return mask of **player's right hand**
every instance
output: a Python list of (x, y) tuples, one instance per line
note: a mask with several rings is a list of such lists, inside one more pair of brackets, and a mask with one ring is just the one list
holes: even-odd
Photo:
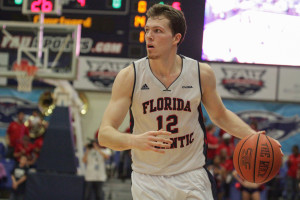
[(140, 134), (136, 135), (132, 135), (132, 139), (131, 143), (132, 149), (137, 149), (145, 151), (152, 151), (160, 153), (164, 153), (165, 152), (164, 148), (165, 149), (171, 148), (170, 147), (173, 142), (172, 140), (167, 138), (166, 136), (169, 136), (173, 133), (166, 131), (160, 130), (158, 131), (150, 131)]

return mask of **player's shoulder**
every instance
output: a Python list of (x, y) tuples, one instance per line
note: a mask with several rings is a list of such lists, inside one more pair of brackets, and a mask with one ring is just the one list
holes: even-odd
[(135, 60), (132, 64), (133, 64), (134, 71), (137, 72), (145, 70), (149, 65), (148, 62), (149, 64), (149, 59), (146, 57), (145, 57), (138, 59), (139, 60)]
[(123, 81), (130, 81), (134, 80), (135, 76), (135, 72), (137, 67), (142, 66), (143, 66), (143, 63), (147, 62), (147, 57), (144, 57), (134, 61), (126, 67), (121, 70), (120, 71), (117, 76), (116, 79), (117, 80), (121, 79)]
[(134, 65), (146, 62), (148, 61), (148, 57), (144, 57), (139, 59), (134, 61), (133, 63)]
[(211, 68), (209, 64), (203, 62), (199, 62), (198, 60), (182, 55), (179, 56), (183, 57), (181, 58), (189, 62), (193, 62), (197, 63), (201, 70), (211, 70)]
[(115, 79), (113, 85), (112, 89), (112, 93), (113, 95), (116, 94), (126, 96), (130, 94), (134, 84), (134, 73), (133, 64), (131, 64), (129, 65), (121, 70), (120, 70)]
[(206, 91), (208, 91), (213, 88), (215, 88), (216, 84), (216, 78), (213, 70), (209, 64), (201, 62), (199, 62), (200, 74), (200, 76), (202, 88), (203, 94)]
[(133, 63), (131, 63), (131, 64), (121, 70), (120, 71), (117, 76), (118, 79), (126, 79), (130, 78), (129, 79), (134, 77), (134, 70)]
[(200, 62), (199, 63), (200, 70), (205, 71), (212, 71), (212, 68), (211, 67), (208, 63)]
[(211, 76), (214, 76), (214, 72), (210, 65), (206, 63), (200, 62), (199, 61), (200, 74), (206, 77), (211, 78)]

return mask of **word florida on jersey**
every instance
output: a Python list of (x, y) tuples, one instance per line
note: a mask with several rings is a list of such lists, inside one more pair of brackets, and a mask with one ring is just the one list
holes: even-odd
[(143, 114), (147, 114), (147, 111), (151, 113), (152, 112), (154, 112), (164, 110), (171, 110), (184, 111), (191, 112), (190, 103), (190, 101), (184, 101), (183, 99), (177, 98), (164, 97), (162, 98), (157, 98), (156, 101), (153, 99), (147, 101), (143, 103), (142, 102), (143, 108)]

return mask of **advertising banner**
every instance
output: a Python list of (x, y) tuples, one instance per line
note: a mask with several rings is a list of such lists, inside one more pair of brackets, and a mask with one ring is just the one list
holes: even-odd
[(278, 67), (269, 67), (254, 65), (249, 66), (245, 65), (235, 64), (211, 63), (210, 65), (214, 71), (216, 76), (217, 86), (217, 90), (222, 97), (234, 99), (269, 100), (274, 101), (276, 98), (277, 75), (278, 71)]
[(7, 78), (4, 78), (0, 77), (0, 86), (6, 86), (7, 84)]
[(285, 67), (281, 67), (279, 71), (279, 81), (278, 96), (278, 100), (281, 101), (285, 101), (300, 102), (300, 78), (299, 80), (300, 74), (300, 68), (293, 68)]
[(77, 89), (91, 90), (98, 91), (111, 91), (112, 85), (114, 81), (116, 76), (120, 70), (128, 66), (132, 63), (133, 59), (121, 58), (114, 58), (94, 57), (79, 57), (78, 74), (78, 79), (74, 83), (74, 87)]

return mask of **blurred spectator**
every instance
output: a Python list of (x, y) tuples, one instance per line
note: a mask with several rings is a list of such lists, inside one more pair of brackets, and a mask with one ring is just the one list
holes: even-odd
[(286, 169), (283, 167), (281, 167), (278, 174), (271, 180), (265, 184), (266, 186), (268, 200), (281, 200), (283, 196), (284, 193), (283, 192), (285, 187), (284, 183), (285, 184), (284, 178), (286, 175)]
[(212, 164), (213, 160), (214, 156), (215, 158), (217, 148), (219, 147), (219, 140), (214, 134), (216, 130), (216, 126), (214, 124), (210, 124), (206, 126), (207, 140), (208, 147), (207, 152), (207, 165), (208, 165)]
[(292, 153), (288, 158), (287, 164), (288, 170), (286, 178), (286, 199), (289, 200), (299, 200), (300, 196), (300, 190), (298, 186), (299, 182), (299, 180), (297, 177), (297, 173), (299, 169), (300, 165), (300, 160), (299, 147), (296, 145), (295, 144), (292, 148)]
[(224, 195), (224, 200), (229, 200), (230, 198), (230, 188), (232, 180), (232, 173), (234, 168), (233, 164), (233, 160), (228, 156), (227, 151), (226, 149), (221, 149), (220, 154), (220, 164), (224, 169), (224, 181), (222, 187), (223, 187)]
[(249, 125), (253, 130), (258, 131), (258, 126), (257, 122), (253, 120), (252, 122), (251, 120), (251, 123)]
[[(226, 130), (220, 129), (219, 132), (219, 138), (223, 138), (223, 135), (228, 132), (224, 131)], [(230, 143), (234, 144), (235, 141), (234, 141), (236, 137), (235, 137), (231, 135)]]
[(33, 143), (33, 147), (34, 149), (33, 148), (36, 157), (38, 158), (42, 147), (43, 145), (44, 140), (44, 136), (43, 135), (35, 139)]
[(43, 120), (43, 118), (38, 110), (34, 110), (28, 120), (28, 124), (29, 134), (30, 138), (34, 141), (37, 137), (38, 138), (43, 135), (48, 125), (48, 123), (47, 122)]
[(24, 155), (23, 154), (20, 158), (20, 160), (12, 172), (11, 176), (12, 180), (12, 187), (13, 191), (12, 192), (9, 200), (23, 200), (24, 198), (25, 191), (25, 187), (27, 176), (28, 171), (27, 162), (27, 157)]
[(218, 148), (217, 149), (216, 153), (218, 154), (216, 155), (220, 155), (221, 150), (224, 149), (226, 150), (228, 157), (228, 158), (232, 158), (234, 151), (235, 146), (234, 145), (231, 141), (232, 136), (230, 134), (226, 133), (224, 133), (222, 137), (222, 141)]
[(10, 123), (7, 129), (6, 135), (7, 139), (7, 143), (8, 147), (7, 152), (7, 157), (12, 158), (13, 158), (13, 154), (14, 150), (18, 144), (22, 143), (22, 139), (24, 135), (28, 136), (29, 135), (29, 131), (27, 127), (24, 125), (24, 121), (25, 115), (23, 112), (18, 112), (17, 116), (17, 120)]
[[(298, 191), (300, 191), (300, 165), (298, 165), (297, 177), (298, 185)], [(299, 196), (299, 193), (298, 194)], [(299, 197), (298, 198), (299, 200)]]
[[(130, 179), (131, 177), (132, 168), (131, 167), (132, 162), (131, 155), (131, 150), (120, 151), (121, 155), (120, 156), (119, 170), (118, 172), (119, 178), (123, 181), (127, 180), (125, 179)], [(127, 128), (125, 131), (125, 133), (131, 133), (130, 128)]]
[(4, 165), (1, 161), (0, 163), (0, 184), (7, 181), (7, 173)]
[(207, 168), (213, 176), (215, 180), (216, 183), (218, 200), (223, 200), (224, 190), (223, 191), (223, 186), (225, 178), (225, 170), (221, 165), (220, 155), (216, 155), (213, 160), (213, 163), (207, 167)]
[(232, 173), (236, 180), (238, 181), (235, 186), (236, 186), (237, 189), (241, 191), (241, 195), (242, 195), (241, 199), (244, 200), (260, 200), (261, 191), (264, 190), (264, 185), (255, 183), (252, 183), (242, 179), (238, 174), (237, 171), (234, 170)]
[(13, 155), (15, 159), (19, 162), (20, 162), (20, 159), (24, 154), (27, 158), (27, 164), (30, 165), (34, 165), (37, 159), (37, 156), (35, 150), (35, 145), (31, 143), (30, 137), (26, 135), (24, 136), (23, 137), (22, 142), (18, 144), (15, 148), (14, 153)]
[(107, 148), (99, 146), (97, 140), (92, 140), (92, 142), (86, 145), (86, 150), (83, 158), (83, 162), (86, 164), (85, 179), (86, 183), (85, 188), (84, 200), (91, 200), (92, 195), (94, 192), (96, 199), (97, 200), (104, 200), (105, 195), (104, 194), (103, 188), (103, 184), (107, 179), (105, 160), (109, 158), (111, 155), (111, 150)]
[(126, 151), (121, 151), (121, 156), (119, 166), (119, 178), (123, 181), (124, 181), (131, 178), (131, 171), (132, 173), (131, 166), (132, 161), (131, 158), (131, 150), (124, 150)]
[(30, 139), (32, 143), (32, 148), (34, 155), (36, 158), (37, 159), (40, 153), (40, 151), (42, 147), (44, 138), (44, 134), (48, 126), (49, 125), (47, 121), (44, 120), (42, 115), (41, 114), (38, 110), (34, 110), (28, 120), (26, 125), (28, 126)]

